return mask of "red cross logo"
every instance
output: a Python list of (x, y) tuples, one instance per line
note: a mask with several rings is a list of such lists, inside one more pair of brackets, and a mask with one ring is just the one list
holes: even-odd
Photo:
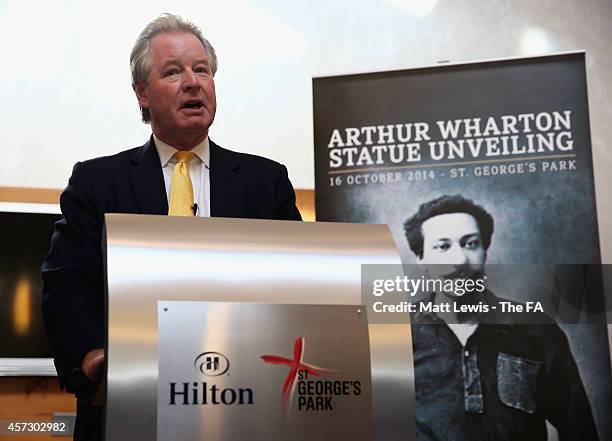
[(283, 357), (274, 355), (265, 355), (261, 356), (262, 360), (267, 363), (281, 365), (285, 365), (289, 366), (289, 372), (283, 386), (281, 399), (287, 411), (293, 395), (295, 380), (299, 371), (305, 371), (314, 376), (319, 376), (325, 373), (337, 372), (337, 371), (320, 367), (305, 363), (303, 361), (305, 341), (303, 337), (299, 337), (295, 340), (293, 352), (293, 359)]

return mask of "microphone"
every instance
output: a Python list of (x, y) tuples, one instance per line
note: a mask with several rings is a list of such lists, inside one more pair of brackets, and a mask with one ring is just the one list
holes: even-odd
[(197, 215), (199, 208), (197, 203), (194, 203), (193, 207), (192, 205), (192, 211), (193, 209), (194, 216), (198, 216)]

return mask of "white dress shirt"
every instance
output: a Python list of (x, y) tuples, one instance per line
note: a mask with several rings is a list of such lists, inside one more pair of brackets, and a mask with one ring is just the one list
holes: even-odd
[[(192, 183), (195, 203), (197, 203), (197, 216), (202, 217), (210, 217), (210, 156), (209, 141), (207, 136), (202, 142), (190, 150), (196, 155), (189, 161), (188, 168), (190, 178)], [(163, 174), (167, 198), (168, 202), (170, 199), (170, 194), (173, 171), (178, 159), (174, 155), (178, 150), (162, 141), (154, 135), (153, 136), (157, 151), (159, 156)]]
[(448, 326), (457, 337), (461, 343), (463, 347), (465, 347), (468, 339), (476, 330), (479, 324), (448, 324)]

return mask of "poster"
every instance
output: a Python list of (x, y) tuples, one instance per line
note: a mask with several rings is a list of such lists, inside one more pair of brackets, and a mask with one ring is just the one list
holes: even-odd
[[(578, 272), (580, 267), (555, 266), (561, 264), (599, 264), (600, 256), (591, 152), (584, 52), (575, 52), (550, 56), (437, 66), (398, 71), (319, 78), (313, 79), (316, 205), (317, 221), (383, 223), (389, 225), (405, 265), (420, 260), (406, 238), (406, 221), (417, 213), (420, 206), (442, 198), (458, 197), (484, 209), (494, 220), (493, 232), (484, 254), (487, 264), (532, 264), (539, 278), (549, 280), (559, 296), (585, 308), (602, 308), (602, 296), (589, 296), (564, 282), (569, 267)], [(558, 323), (567, 338), (590, 404), (600, 439), (612, 439), (612, 383), (606, 329), (604, 325)], [(519, 302), (533, 299), (534, 293), (524, 288), (532, 275), (523, 273), (502, 290), (501, 296)], [(427, 404), (417, 398), (417, 419), (425, 413)], [(463, 439), (450, 433), (434, 435), (449, 439)], [(417, 397), (422, 377), (416, 376)]]

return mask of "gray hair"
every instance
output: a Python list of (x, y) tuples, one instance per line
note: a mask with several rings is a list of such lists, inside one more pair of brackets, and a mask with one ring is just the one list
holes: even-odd
[[(143, 30), (136, 41), (130, 56), (130, 64), (133, 90), (137, 83), (147, 84), (151, 67), (150, 56), (149, 54), (151, 41), (157, 35), (163, 33), (185, 32), (193, 34), (202, 43), (210, 58), (212, 72), (214, 77), (217, 70), (217, 59), (215, 50), (207, 39), (203, 37), (202, 33), (199, 27), (193, 23), (173, 14), (166, 13), (161, 15), (149, 23)], [(141, 107), (142, 122), (149, 123), (151, 119), (149, 110)]]

